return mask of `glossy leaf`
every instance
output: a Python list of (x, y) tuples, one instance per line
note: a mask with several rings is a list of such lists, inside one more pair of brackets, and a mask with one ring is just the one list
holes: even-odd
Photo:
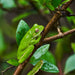
[(47, 45), (44, 45), (37, 49), (38, 50), (34, 53), (33, 58), (34, 56), (36, 60), (37, 59), (41, 57), (43, 55), (48, 51), (50, 45), (49, 44), (45, 44)]
[(31, 63), (34, 65), (40, 60), (45, 60), (51, 63), (56, 65), (56, 62), (54, 57), (51, 52), (48, 51), (38, 59), (34, 59), (36, 58), (33, 56), (31, 57), (30, 62)]
[(15, 59), (11, 59), (6, 62), (14, 66), (18, 66), (19, 64), (17, 60)]
[(16, 7), (15, 1), (13, 0), (1, 0), (1, 2), (4, 8), (11, 8)]
[(50, 51), (48, 51), (40, 58), (43, 59), (55, 65), (56, 65), (56, 63), (55, 59), (53, 55)]
[[(34, 55), (31, 57), (30, 62), (31, 64), (36, 65), (38, 61), (43, 60), (44, 64), (43, 64), (42, 69), (40, 69), (46, 71), (46, 72), (56, 73), (59, 72), (58, 68), (55, 66), (56, 64), (54, 57), (48, 50), (47, 52), (41, 55), (40, 58), (39, 55), (37, 54), (37, 51), (34, 53)], [(52, 68), (52, 65), (54, 68)], [(41, 51), (42, 49), (40, 49)], [(49, 67), (51, 67), (51, 69)], [(40, 51), (39, 51), (40, 52)], [(40, 54), (40, 53), (39, 54)], [(38, 55), (38, 56), (37, 55)], [(48, 66), (49, 65), (49, 66)], [(55, 68), (55, 69), (54, 68)]]
[(38, 62), (35, 66), (27, 75), (35, 75), (39, 70), (42, 66), (43, 65), (43, 61), (42, 60)]
[(25, 21), (21, 20), (18, 25), (16, 32), (16, 40), (18, 45), (19, 45), (21, 40), (28, 30), (30, 29), (28, 25)]
[(75, 70), (75, 54), (74, 54), (68, 58), (65, 65), (64, 74), (66, 74), (74, 70)]
[(41, 69), (42, 70), (48, 72), (54, 73), (58, 73), (59, 71), (57, 67), (53, 64), (50, 63), (46, 61), (44, 61), (44, 63)]

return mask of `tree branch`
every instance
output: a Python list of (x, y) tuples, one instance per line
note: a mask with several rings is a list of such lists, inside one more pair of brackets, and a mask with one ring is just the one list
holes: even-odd
[(74, 31), (75, 33), (75, 29), (71, 29), (73, 30), (70, 30), (66, 32), (60, 34), (60, 33), (54, 36), (47, 38), (44, 39), (43, 42), (46, 43), (53, 41), (57, 39), (63, 38), (63, 37), (73, 33)]
[[(57, 13), (54, 14), (53, 18), (49, 22), (45, 28), (42, 34), (42, 37), (40, 41), (35, 47), (34, 51), (32, 52), (32, 54), (29, 56), (29, 58), (23, 63), (19, 65), (13, 75), (21, 75), (22, 70), (24, 69), (25, 66), (26, 66), (26, 64), (29, 62), (29, 60), (39, 46), (40, 47), (43, 44), (43, 40), (45, 36), (49, 31), (52, 28), (52, 26), (54, 26), (55, 23), (59, 20), (59, 18), (61, 17), (61, 12), (60, 11), (57, 11)], [(63, 5), (62, 8), (64, 10), (65, 9), (72, 3), (73, 0), (68, 1), (66, 4)], [(65, 35), (68, 34), (65, 32)], [(58, 36), (57, 36), (58, 37)], [(58, 39), (58, 38), (57, 38)], [(41, 41), (42, 40), (42, 41)]]
[[(45, 36), (49, 31), (52, 27), (52, 25), (53, 27), (56, 22), (57, 24), (57, 22), (61, 16), (63, 14), (59, 11), (56, 12), (58, 13), (55, 13), (53, 17), (46, 26), (43, 34), (43, 39)], [(63, 10), (67, 9), (70, 4), (71, 4), (73, 0), (68, 1), (66, 4), (64, 4), (61, 9), (62, 10)]]

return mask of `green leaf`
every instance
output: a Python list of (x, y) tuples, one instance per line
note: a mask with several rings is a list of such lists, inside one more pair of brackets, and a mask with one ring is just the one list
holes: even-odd
[(34, 53), (33, 58), (34, 56), (36, 60), (37, 59), (41, 57), (43, 55), (48, 51), (50, 45), (49, 44), (45, 44), (47, 45), (44, 45), (37, 49), (38, 50)]
[(68, 2), (69, 1), (71, 0), (65, 0), (60, 4), (64, 4)]
[(64, 48), (63, 43), (63, 39), (61, 40), (59, 40), (56, 46), (55, 54), (56, 58), (57, 61), (61, 61), (63, 56), (63, 49), (64, 51), (63, 46)]
[(64, 74), (66, 74), (74, 70), (75, 70), (75, 54), (74, 54), (70, 56), (67, 60), (65, 65)]
[(57, 60), (57, 61), (61, 61), (63, 57), (64, 54), (66, 53), (70, 53), (71, 51), (71, 46), (70, 39), (70, 35), (67, 36), (62, 39), (57, 41), (58, 42), (56, 46), (55, 55), (55, 56)]
[[(56, 66), (55, 66), (56, 62), (55, 62), (54, 56), (48, 50), (47, 51), (45, 51), (45, 53), (42, 52), (40, 52), (42, 49), (45, 49), (45, 48), (40, 48), (40, 51), (39, 52), (37, 51), (34, 53), (34, 55), (31, 57), (30, 62), (31, 64), (36, 65), (38, 61), (43, 60), (45, 66), (42, 66), (43, 67), (42, 70), (46, 71), (46, 72), (56, 73), (59, 72)], [(51, 66), (54, 66), (55, 68), (55, 69), (51, 67)], [(49, 67), (45, 65), (48, 65), (49, 64), (50, 66)], [(51, 67), (51, 69), (49, 67)], [(43, 46), (40, 46), (43, 47)], [(37, 49), (38, 50), (39, 48)], [(37, 53), (38, 52), (38, 53)], [(41, 53), (42, 53), (42, 54)], [(46, 62), (47, 62), (47, 63)], [(47, 68), (47, 69), (46, 69)]]
[(71, 43), (72, 48), (75, 54), (75, 43)]
[(47, 6), (49, 9), (54, 10), (55, 10), (55, 9), (61, 2), (61, 0), (39, 0), (39, 2), (43, 5)]
[(49, 2), (45, 5), (51, 10), (55, 10), (54, 6)]
[(18, 0), (18, 4), (21, 5), (23, 5), (24, 6), (29, 4), (28, 1), (24, 0)]
[[(43, 60), (43, 62), (44, 63), (41, 69), (41, 70), (46, 71), (46, 72), (55, 73), (59, 72), (58, 68), (56, 66), (55, 64), (57, 63), (56, 63), (54, 58), (53, 55), (50, 52), (48, 52), (38, 59), (36, 59), (33, 57), (30, 59), (30, 62), (31, 64), (36, 65), (37, 62), (41, 60)], [(54, 66), (54, 68), (52, 68), (52, 66)], [(48, 68), (51, 67), (51, 68)], [(49, 67), (48, 66), (49, 65)], [(47, 66), (46, 65), (47, 65)], [(55, 68), (55, 69), (54, 69)]]
[(55, 65), (56, 65), (56, 63), (55, 59), (53, 55), (50, 51), (48, 51), (40, 58), (43, 59)]
[(43, 65), (43, 61), (42, 60), (38, 62), (35, 66), (27, 75), (35, 75), (39, 70), (42, 66)]
[(16, 7), (16, 5), (14, 1), (15, 0), (1, 0), (1, 2), (4, 8), (11, 8)]
[(29, 11), (31, 12), (26, 12), (19, 15), (12, 20), (14, 22), (18, 21), (31, 15), (32, 14), (36, 14), (38, 12), (34, 11)]
[[(38, 59), (34, 59), (36, 58), (33, 56), (31, 57), (30, 62), (30, 63), (34, 65), (40, 60), (45, 60), (51, 63), (56, 65), (56, 62), (54, 57), (51, 52), (48, 51)], [(34, 54), (35, 54), (35, 53), (34, 52)]]
[(11, 59), (6, 62), (12, 65), (17, 66), (19, 65), (19, 64), (17, 60), (15, 59)]
[(33, 0), (33, 2), (35, 6), (37, 9), (38, 10), (44, 10), (45, 6), (43, 6), (44, 2), (45, 1), (47, 0), (42, 0), (44, 1), (40, 0)]
[[(70, 16), (72, 17), (66, 17), (69, 22), (74, 24), (72, 27), (73, 28), (75, 28), (75, 20), (75, 16)], [(68, 11), (72, 14), (74, 14), (74, 12), (69, 8), (67, 8), (67, 12)]]
[(60, 4), (62, 0), (52, 0), (51, 3), (55, 9), (59, 4)]
[(42, 4), (45, 4), (46, 2), (46, 0), (35, 0), (38, 1)]
[(18, 25), (16, 32), (16, 40), (18, 45), (19, 45), (21, 40), (28, 30), (30, 29), (28, 25), (25, 21), (21, 20)]
[(1, 29), (0, 32), (0, 55), (4, 52), (5, 48), (5, 44), (3, 35)]
[(53, 64), (46, 61), (44, 61), (44, 63), (41, 69), (42, 70), (48, 72), (54, 73), (58, 73), (59, 71), (57, 67)]
[(69, 28), (67, 27), (62, 26), (64, 27), (61, 28), (63, 32), (65, 32), (69, 31)]

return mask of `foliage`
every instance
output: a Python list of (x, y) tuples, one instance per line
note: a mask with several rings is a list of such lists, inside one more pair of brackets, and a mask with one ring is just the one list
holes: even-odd
[(11, 59), (6, 62), (12, 65), (17, 66), (19, 65), (18, 61), (14, 59)]
[[(36, 44), (40, 41), (40, 39), (37, 43), (35, 40), (37, 40), (38, 37), (35, 37), (39, 35), (37, 35), (33, 37), (32, 35), (35, 35), (35, 33), (33, 33), (33, 29), (29, 27), (33, 27), (34, 26), (30, 24), (31, 21), (33, 25), (33, 22), (31, 18), (30, 23), (28, 19), (27, 19), (35, 14), (35, 16), (37, 19), (36, 15), (38, 14), (40, 16), (44, 17), (48, 19), (46, 16), (49, 15), (51, 15), (51, 17), (53, 16), (56, 11), (56, 10), (59, 6), (62, 7), (62, 5), (67, 4), (65, 3), (71, 0), (63, 0), (65, 1), (59, 0), (0, 0), (0, 65), (0, 71), (4, 70), (11, 65), (17, 66), (21, 63), (23, 63), (23, 61), (27, 59), (34, 49), (35, 45)], [(64, 72), (65, 75), (74, 70), (75, 70), (75, 64), (74, 66), (75, 58), (75, 54), (72, 53), (72, 48), (74, 53), (75, 53), (75, 44), (73, 39), (70, 39), (75, 36), (75, 34), (70, 34), (69, 36), (65, 37), (62, 39), (58, 39), (53, 42), (57, 44), (55, 46), (55, 50), (53, 55), (51, 51), (49, 51), (50, 46), (51, 47), (53, 46), (50, 44), (45, 44), (38, 48), (35, 52), (30, 59), (29, 63), (30, 63), (35, 67), (26, 75), (34, 75), (40, 70), (51, 73), (58, 73), (60, 72), (57, 66), (57, 63), (59, 66), (59, 62), (63, 61), (64, 58), (63, 57), (67, 55), (69, 55), (69, 56), (67, 60), (66, 61), (65, 65)], [(62, 32), (66, 32), (73, 28), (75, 28), (75, 16), (65, 16), (67, 21), (73, 26), (65, 26), (66, 24), (65, 22), (65, 25), (61, 25), (61, 28)], [(19, 49), (22, 38), (23, 39), (25, 34), (26, 35), (30, 36), (31, 40), (33, 43), (29, 42), (30, 39), (22, 41), (23, 44), (21, 44), (22, 49), (19, 54), (21, 54), (22, 55), (17, 55), (18, 51), (17, 50)], [(59, 33), (55, 30), (53, 30), (45, 36), (45, 38), (53, 36), (58, 34)], [(70, 15), (74, 14), (70, 7), (66, 9), (70, 14)], [(33, 34), (31, 35), (30, 35), (27, 33), (30, 29)], [(23, 58), (20, 60), (19, 61), (18, 57), (23, 56), (25, 57)], [(2, 63), (3, 61), (7, 61), (7, 63)], [(25, 43), (28, 45), (25, 47)], [(22, 54), (22, 50), (24, 50), (26, 50), (23, 52)], [(72, 54), (71, 57), (70, 54), (71, 54)], [(40, 20), (39, 23), (40, 25)], [(10, 15), (11, 13), (11, 17)], [(14, 16), (15, 14), (15, 18)], [(18, 23), (19, 21), (19, 25)], [(17, 30), (16, 28), (17, 26)], [(17, 41), (17, 45), (16, 43)], [(33, 44), (34, 42), (35, 44)], [(10, 64), (7, 64), (8, 63)]]
[(1, 29), (0, 32), (0, 57), (2, 55), (5, 49), (5, 44), (3, 35)]
[[(45, 45), (40, 47), (40, 48), (37, 49), (37, 51), (34, 53), (34, 55), (31, 57), (30, 62), (32, 64), (35, 65), (38, 61), (43, 60), (43, 66), (42, 66), (41, 70), (46, 71), (46, 72), (57, 73), (59, 72), (58, 68), (55, 66), (56, 64), (55, 60), (52, 54), (48, 51), (48, 47), (46, 47), (47, 49), (45, 49), (44, 47), (46, 46), (49, 46), (49, 45)], [(37, 57), (37, 55), (40, 55)], [(51, 59), (49, 59), (50, 57)], [(44, 48), (44, 49), (43, 48)], [(43, 50), (43, 51), (42, 51)], [(45, 50), (45, 51), (44, 50)]]
[(75, 54), (75, 43), (71, 43), (72, 48)]
[(70, 56), (67, 60), (65, 65), (64, 74), (66, 74), (74, 70), (75, 70), (75, 62), (74, 64), (75, 60), (75, 54), (74, 54)]
[(19, 24), (16, 31), (16, 40), (18, 45), (20, 44), (20, 40), (21, 41), (23, 37), (29, 29), (30, 29), (28, 25), (25, 21), (21, 20), (19, 23)]
[(9, 0), (11, 1), (7, 0), (0, 0), (4, 8), (11, 8), (16, 7), (16, 5), (14, 1), (15, 0)]
[(42, 66), (43, 65), (43, 61), (41, 59), (35, 66), (27, 75), (35, 75), (39, 70)]

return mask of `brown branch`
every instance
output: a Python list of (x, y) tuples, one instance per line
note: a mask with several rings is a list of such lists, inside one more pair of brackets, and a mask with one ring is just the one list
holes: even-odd
[[(41, 40), (43, 40), (45, 36), (49, 31), (52, 27), (53, 25), (54, 27), (54, 24), (58, 21), (61, 16), (61, 12), (56, 12), (58, 13), (55, 13), (53, 17), (49, 22), (45, 28), (42, 34), (42, 36)], [(26, 61), (18, 66), (14, 74), (12, 75), (21, 75), (21, 73), (25, 66), (29, 61), (29, 60), (34, 53), (38, 47), (40, 47), (43, 43), (43, 41), (40, 41), (35, 47), (34, 51), (32, 53)], [(74, 0), (70, 0), (70, 1), (66, 3), (66, 4), (62, 6), (62, 9), (66, 9), (72, 2)], [(66, 32), (65, 35), (67, 34)], [(58, 37), (58, 36), (57, 35), (57, 37)]]
[(63, 75), (61, 63), (62, 62), (58, 62), (59, 74), (59, 75)]
[[(45, 28), (43, 36), (44, 39), (45, 36), (49, 31), (52, 27), (53, 25), (54, 27), (54, 24), (58, 21), (61, 16), (62, 15), (60, 11), (57, 11), (56, 15), (55, 13), (53, 17), (49, 22)], [(64, 4), (61, 9), (62, 10), (63, 10), (67, 9), (70, 4), (71, 4), (73, 0), (68, 1), (66, 4)]]
[(44, 39), (43, 42), (46, 43), (53, 41), (57, 39), (63, 38), (63, 37), (73, 33), (74, 31), (75, 33), (75, 29), (71, 29), (73, 30), (70, 30), (66, 32), (57, 34), (57, 35), (47, 38)]

